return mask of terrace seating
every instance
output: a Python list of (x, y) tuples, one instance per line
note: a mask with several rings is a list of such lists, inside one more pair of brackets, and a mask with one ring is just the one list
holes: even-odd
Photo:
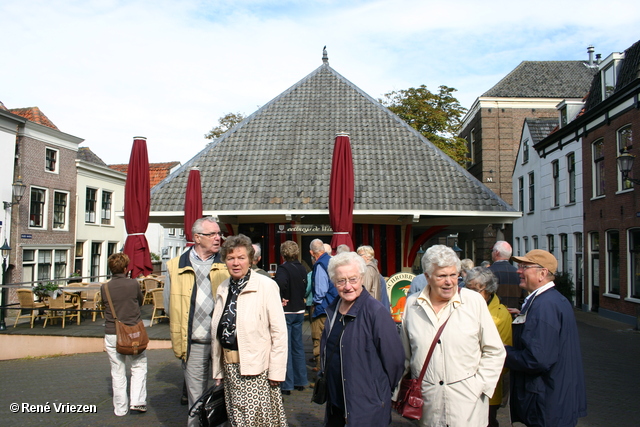
[(163, 295), (163, 288), (158, 288), (151, 291), (152, 298), (154, 307), (150, 324), (149, 327), (153, 326), (154, 320), (158, 319), (162, 319), (164, 318), (169, 319), (169, 317), (164, 310), (165, 310)]
[[(18, 296), (20, 306), (20, 310), (18, 310), (18, 314), (15, 321), (14, 328), (16, 327), (20, 318), (29, 317), (30, 319), (30, 327), (33, 328), (35, 317), (42, 317), (45, 315), (39, 313), (40, 309), (46, 308), (46, 305), (44, 303), (35, 301), (33, 291), (30, 289), (19, 289), (16, 291)], [(23, 314), (23, 310), (24, 308), (27, 314)]]

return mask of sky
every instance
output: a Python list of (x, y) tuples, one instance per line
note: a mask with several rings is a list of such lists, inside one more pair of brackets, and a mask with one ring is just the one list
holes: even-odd
[(509, 0), (352, 0), (32, 0), (18, 1), (0, 0), (0, 26), (4, 35), (0, 55), (0, 101), (8, 108), (38, 107), (63, 132), (85, 139), (81, 146), (88, 147), (108, 164), (128, 163), (134, 135), (147, 137), (150, 162), (187, 161), (207, 146), (204, 136), (229, 111), (249, 115), (322, 65), (322, 49), (326, 44), (331, 67), (377, 100), (387, 92), (425, 85), (435, 93), (441, 84), (458, 89), (454, 96), (468, 109), (476, 99), (524, 60), (587, 60), (587, 46), (592, 45), (605, 59), (611, 52), (621, 52), (640, 39), (640, 3), (636, 0), (583, 1), (539, 0), (533, 3)]

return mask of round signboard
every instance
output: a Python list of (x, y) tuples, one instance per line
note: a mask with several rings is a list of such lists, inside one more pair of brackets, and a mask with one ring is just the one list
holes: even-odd
[(387, 290), (391, 307), (391, 314), (392, 318), (396, 323), (400, 323), (402, 320), (402, 316), (409, 289), (412, 281), (415, 275), (411, 273), (400, 272), (402, 273), (397, 273), (389, 277), (387, 281)]

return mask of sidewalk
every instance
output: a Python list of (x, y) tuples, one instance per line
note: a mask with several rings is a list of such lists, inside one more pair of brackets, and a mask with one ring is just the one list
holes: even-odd
[[(27, 358), (0, 362), (0, 382), (5, 387), (0, 396), (0, 419), (3, 426), (40, 426), (44, 424), (54, 426), (183, 426), (186, 422), (187, 408), (179, 404), (182, 385), (182, 372), (180, 362), (173, 355), (172, 350), (148, 350), (148, 412), (144, 414), (133, 414), (123, 417), (115, 417), (112, 406), (109, 364), (106, 353), (94, 353), (42, 358)], [(636, 362), (640, 349), (640, 334), (621, 323), (602, 318), (592, 313), (576, 312), (581, 337), (589, 406), (588, 417), (581, 419), (578, 426), (589, 427), (614, 425), (623, 427), (637, 425), (637, 403), (640, 398), (640, 389), (636, 383), (640, 375), (640, 365)], [(290, 426), (321, 426), (325, 407), (310, 403), (311, 389), (300, 392), (294, 390), (290, 396), (283, 396)], [(71, 405), (94, 405), (82, 409), (96, 410), (90, 413), (56, 413), (61, 408), (69, 410)], [(309, 326), (306, 321), (304, 327), (306, 358), (310, 357), (312, 344), (309, 335)], [(50, 413), (24, 413), (24, 405), (41, 405), (41, 410), (50, 407)], [(394, 414), (392, 426), (410, 426), (410, 422)], [(502, 426), (508, 426), (507, 409), (503, 407), (498, 414)], [(15, 414), (10, 411), (11, 403), (17, 403), (21, 410)]]

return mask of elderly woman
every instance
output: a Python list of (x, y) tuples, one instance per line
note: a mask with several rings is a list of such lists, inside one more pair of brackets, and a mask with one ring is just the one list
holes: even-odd
[[(143, 299), (139, 283), (135, 280), (125, 276), (130, 260), (125, 253), (115, 253), (108, 257), (108, 266), (113, 276), (109, 282), (101, 286), (101, 294), (105, 309), (105, 335), (104, 344), (111, 366), (114, 413), (118, 416), (125, 416), (129, 410), (139, 412), (146, 412), (146, 396), (147, 359), (146, 351), (134, 356), (120, 354), (116, 350), (117, 337), (114, 316), (114, 311), (119, 321), (129, 326), (135, 326), (141, 319), (141, 313), (140, 309)], [(126, 362), (129, 358), (131, 365), (131, 374), (130, 397), (127, 396), (127, 385)], [(106, 292), (107, 288), (114, 306), (110, 305)]]
[(287, 329), (278, 286), (272, 279), (251, 271), (254, 250), (250, 239), (242, 234), (227, 238), (221, 248), (221, 256), (227, 267), (230, 275), (217, 289), (212, 322), (212, 372), (218, 386), (224, 379), (225, 400), (229, 421), (232, 426), (287, 426), (279, 385), (285, 378), (287, 361)]
[[(512, 318), (506, 306), (501, 303), (499, 298), (496, 294), (498, 287), (498, 280), (491, 270), (481, 267), (477, 267), (467, 271), (466, 282), (466, 288), (480, 293), (487, 303), (490, 312), (504, 345), (512, 345), (512, 330), (511, 326)], [(497, 413), (502, 402), (503, 390), (503, 378), (507, 370), (503, 369), (502, 373), (498, 382), (494, 393), (489, 402), (489, 427), (498, 427)]]
[(422, 259), (422, 266), (428, 284), (421, 292), (408, 296), (403, 316), (402, 339), (406, 355), (406, 364), (410, 370), (412, 378), (418, 378), (429, 349), (439, 328), (448, 321), (436, 346), (422, 382), (422, 391), (424, 402), (422, 418), (417, 424), (423, 426), (486, 427), (488, 418), (488, 401), (494, 390), (502, 369), (505, 356), (505, 350), (484, 299), (476, 292), (456, 286), (461, 265), (459, 258), (451, 248), (443, 245), (434, 245), (427, 250)]
[(337, 289), (339, 296), (327, 309), (327, 319), (321, 342), (321, 358), (324, 375), (327, 381), (328, 398), (326, 405), (325, 426), (344, 426), (345, 424), (357, 426), (388, 426), (391, 421), (391, 399), (392, 391), (401, 377), (404, 361), (404, 352), (394, 323), (383, 306), (371, 296), (363, 286), (363, 279), (366, 269), (365, 261), (354, 252), (345, 252), (337, 255), (330, 260), (328, 270), (330, 279)]
[(274, 279), (280, 288), (280, 294), (285, 315), (288, 335), (288, 352), (286, 378), (281, 385), (283, 394), (289, 395), (294, 388), (301, 391), (308, 385), (307, 372), (305, 360), (302, 330), (305, 310), (305, 297), (307, 281), (307, 272), (298, 259), (300, 251), (296, 242), (289, 240), (281, 244), (280, 252), (285, 261), (277, 270)]

